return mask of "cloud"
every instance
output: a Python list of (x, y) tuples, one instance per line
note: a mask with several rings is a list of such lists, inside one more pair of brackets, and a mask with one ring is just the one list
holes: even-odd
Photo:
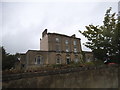
[[(56, 3), (58, 2), (41, 2), (37, 3), (33, 2), (5, 2), (1, 5), (0, 3), (0, 7), (2, 7), (2, 15), (3, 17), (2, 24), (0, 27), (3, 27), (2, 36), (2, 45), (6, 48), (7, 52), (12, 53), (21, 52), (25, 52), (30, 49), (39, 49), (40, 45), (39, 46), (40, 41), (39, 40), (41, 37), (42, 32), (46, 27), (48, 30), (48, 32), (54, 32), (68, 35), (77, 34), (75, 35), (79, 38), (81, 38), (82, 43), (83, 43), (88, 40), (86, 39), (77, 31), (80, 30), (85, 31), (85, 26), (91, 24), (91, 23), (95, 25), (100, 24), (102, 24), (102, 20), (107, 7), (108, 9), (110, 5), (112, 8), (113, 6), (113, 12), (116, 12), (117, 10), (117, 5), (116, 7), (117, 2), (112, 4), (113, 3), (105, 2), (101, 3), (97, 2), (78, 2), (80, 3), (75, 2), (71, 3), (65, 2)], [(83, 50), (90, 50), (83, 46)]]

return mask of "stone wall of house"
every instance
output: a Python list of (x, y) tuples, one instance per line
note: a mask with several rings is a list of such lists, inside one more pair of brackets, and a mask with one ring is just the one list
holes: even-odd
[[(29, 50), (26, 55), (26, 61), (27, 61), (26, 65), (26, 69), (30, 67), (34, 67), (43, 65), (47, 65), (50, 64), (48, 65), (56, 64), (56, 59), (57, 55), (60, 55), (61, 57), (61, 63), (59, 64), (68, 64), (66, 62), (66, 58), (69, 57), (70, 59), (70, 61), (75, 61), (75, 58), (79, 59), (78, 60), (79, 62), (81, 57), (82, 59), (82, 56), (80, 52), (79, 53), (75, 53), (71, 52), (70, 53), (62, 52), (48, 51), (50, 52), (46, 51), (43, 51)], [(39, 57), (38, 56), (42, 57), (43, 63), (38, 65), (36, 64), (35, 63), (35, 58)]]
[[(56, 64), (56, 59), (57, 55), (60, 55), (61, 59), (61, 63), (59, 64), (66, 64), (66, 58), (69, 58), (71, 62), (72, 61), (75, 61), (76, 58), (76, 61), (80, 61), (81, 60), (83, 56), (82, 55), (81, 43), (80, 38), (76, 38), (75, 35), (75, 34), (71, 36), (63, 35), (64, 34), (51, 33), (47, 33), (47, 29), (45, 29), (42, 34), (42, 39), (40, 39), (40, 50), (28, 50), (24, 56), (21, 55), (21, 63), (24, 64), (26, 69), (30, 67), (36, 67), (36, 66), (38, 67), (42, 65), (46, 65), (51, 64), (49, 65), (54, 64)], [(43, 59), (41, 60), (43, 60), (41, 64), (37, 65), (36, 62), (36, 58), (39, 57)], [(59, 39), (57, 43), (56, 41), (56, 37), (57, 38)], [(66, 41), (67, 39), (68, 43), (66, 45)], [(74, 44), (74, 41), (76, 41), (76, 44)], [(59, 48), (59, 50), (56, 49)], [(68, 48), (68, 50), (65, 49)]]
[[(60, 65), (61, 64), (67, 64), (67, 61), (66, 60), (68, 56), (70, 59), (70, 61), (75, 61), (76, 57), (78, 59), (78, 63), (82, 58), (82, 53), (81, 52), (77, 53), (71, 52), (65, 53), (67, 52), (62, 52), (48, 51), (33, 50), (28, 50), (26, 54), (27, 55), (22, 55), (20, 56), (21, 60), (20, 62), (16, 63), (16, 69), (19, 69), (17, 68), (21, 69), (22, 68), (27, 69), (33, 67), (40, 67), (38, 66), (48, 65), (57, 64), (56, 61), (57, 54), (58, 55), (62, 56), (61, 57)], [(36, 60), (38, 56), (42, 57), (42, 63), (40, 64), (36, 64), (35, 62), (35, 58)], [(24, 64), (24, 67), (21, 66)]]
[[(76, 41), (77, 43), (76, 44), (77, 52), (81, 52), (82, 51), (81, 48), (81, 43), (80, 38), (72, 37), (60, 34), (52, 33), (48, 33), (48, 43), (49, 51), (56, 51), (56, 45), (60, 47), (60, 51), (62, 51), (66, 52), (66, 45), (69, 49), (69, 52), (74, 52), (74, 46), (73, 42)], [(56, 38), (60, 39), (59, 40), (59, 42), (56, 42)], [(68, 40), (68, 44), (65, 44), (66, 40)]]
[(116, 66), (101, 66), (99, 67), (85, 67), (77, 68), (63, 69), (54, 71), (45, 71), (41, 73), (39, 72), (31, 73), (27, 73), (19, 74), (9, 75), (3, 76), (3, 84), (2, 82), (3, 88), (116, 88), (116, 90), (120, 86), (119, 82), (120, 78), (120, 67)]
[(40, 50), (48, 51), (49, 47), (48, 49), (48, 35), (47, 34), (45, 35), (44, 36), (41, 40), (40, 38)]
[[(37, 50), (39, 51), (35, 50), (29, 50), (26, 54), (26, 61), (27, 61), (26, 65), (26, 69), (32, 67), (38, 67), (43, 65), (48, 64), (48, 52), (46, 51), (41, 51)], [(35, 59), (37, 60), (38, 55), (39, 56), (42, 58), (40, 64), (36, 64)]]

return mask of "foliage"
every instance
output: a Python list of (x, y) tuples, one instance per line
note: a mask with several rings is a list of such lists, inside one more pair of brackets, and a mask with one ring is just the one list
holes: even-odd
[(100, 25), (96, 26), (92, 25), (86, 26), (86, 28), (87, 30), (83, 32), (82, 32), (79, 30), (80, 33), (86, 37), (89, 41), (85, 43), (85, 46), (89, 48), (93, 51), (95, 58), (102, 60), (111, 59), (118, 63), (120, 56), (120, 48), (119, 50), (120, 46), (120, 23), (118, 19), (117, 17), (116, 19), (116, 14), (114, 13), (112, 14), (110, 13), (111, 9), (110, 7), (106, 12), (103, 23), (103, 25), (99, 26)]
[(85, 62), (84, 65), (87, 66), (97, 66), (104, 65), (103, 61), (99, 60), (95, 60), (97, 61)]
[(14, 54), (16, 55), (12, 55), (8, 53), (7, 54), (4, 48), (3, 46), (2, 49), (2, 70), (10, 69), (14, 67), (14, 65), (17, 60), (18, 53)]
[(82, 64), (86, 63), (85, 62), (85, 55), (84, 51), (81, 52), (82, 56), (81, 55), (80, 59), (79, 63)]
[(62, 69), (69, 68), (80, 67), (84, 66), (83, 61), (82, 63), (80, 62), (76, 62), (72, 61), (68, 64), (54, 64), (53, 63), (52, 68)]
[(10, 70), (6, 70), (2, 71), (2, 74), (4, 75), (7, 74), (5, 75), (12, 74), (24, 73), (24, 70), (20, 70), (12, 69), (8, 69)]
[(95, 64), (93, 65), (99, 66), (100, 65), (104, 65), (104, 62), (101, 60), (94, 60), (96, 61), (91, 61)]
[(94, 66), (95, 65), (94, 62), (85, 62), (85, 66)]
[(71, 61), (69, 65), (69, 67), (83, 67), (84, 65), (84, 63), (80, 61), (81, 62), (77, 62)]
[(64, 65), (60, 64), (53, 64), (52, 67), (55, 68), (60, 68)]

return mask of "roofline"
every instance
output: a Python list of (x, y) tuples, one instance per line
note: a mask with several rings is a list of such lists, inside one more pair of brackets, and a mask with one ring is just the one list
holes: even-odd
[(21, 55), (25, 55), (27, 53), (18, 53)]
[(82, 52), (89, 53), (94, 53), (91, 51), (84, 51)]
[(72, 38), (78, 39), (81, 40), (80, 38), (75, 37), (62, 34), (54, 33), (47, 33), (47, 35), (58, 35), (67, 37)]
[[(73, 52), (69, 52), (61, 51), (57, 52), (53, 50), (51, 51), (38, 50), (28, 50), (27, 53), (31, 51), (34, 52), (49, 52), (62, 53), (75, 53)], [(81, 52), (77, 52), (76, 54), (80, 53)]]
[(50, 51), (38, 50), (28, 50), (27, 52), (31, 51), (35, 52), (33, 51), (38, 52), (48, 52)]

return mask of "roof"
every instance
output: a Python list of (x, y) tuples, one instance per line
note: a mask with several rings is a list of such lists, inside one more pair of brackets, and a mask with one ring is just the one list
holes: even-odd
[(27, 53), (20, 53), (20, 55), (25, 55)]
[(94, 53), (91, 51), (84, 51), (82, 52), (89, 53)]
[(28, 50), (26, 53), (30, 51), (35, 52), (50, 52), (50, 51), (38, 50)]
[[(47, 33), (47, 35), (57, 35), (66, 37), (73, 38), (81, 40), (81, 39), (76, 37), (72, 35), (73, 36), (69, 36), (64, 34), (52, 33)], [(75, 34), (74, 33), (74, 35), (75, 35)]]
[(40, 52), (47, 52), (49, 51), (39, 50), (27, 50), (30, 51), (34, 51), (37, 52), (35, 51)]

